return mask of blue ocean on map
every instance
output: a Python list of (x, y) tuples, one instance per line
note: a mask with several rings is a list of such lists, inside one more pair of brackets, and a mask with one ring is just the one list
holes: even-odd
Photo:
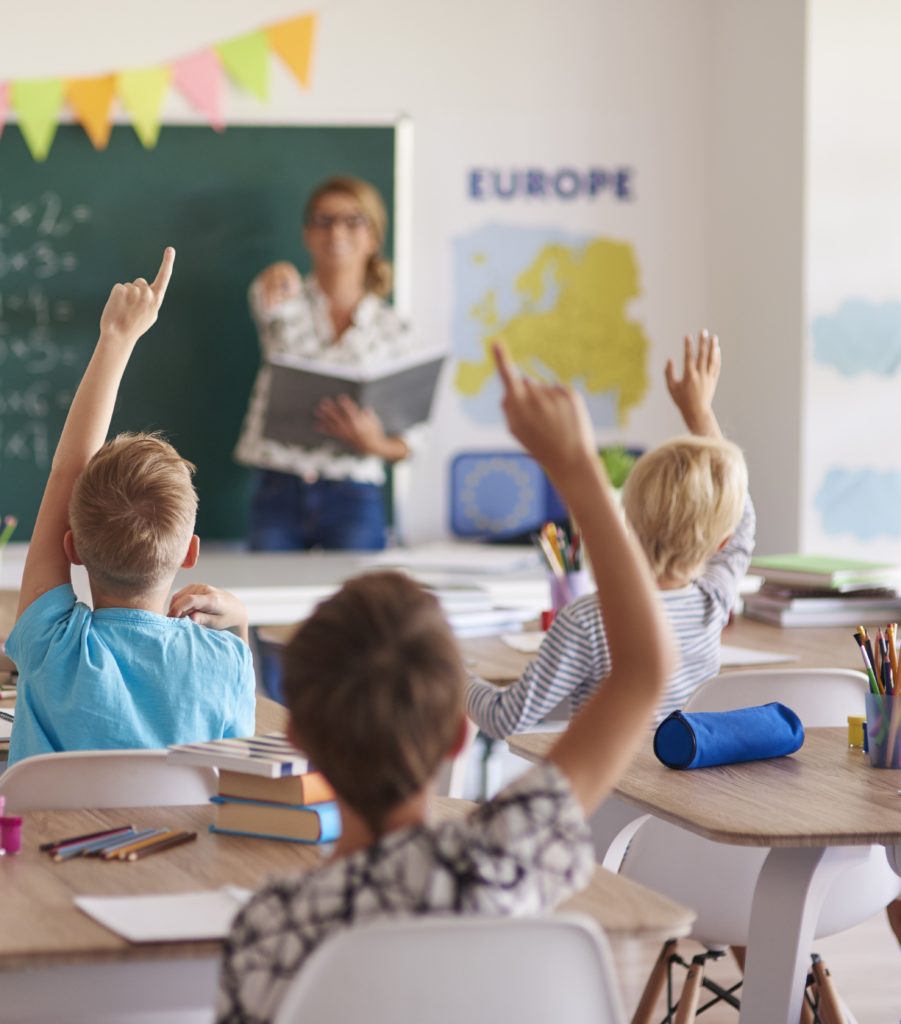
[(842, 375), (854, 377), (864, 373), (892, 376), (901, 366), (901, 301), (875, 302), (858, 298), (846, 300), (834, 313), (815, 317), (812, 326), (815, 362), (836, 368)]
[(828, 471), (816, 496), (816, 507), (820, 515), (824, 530), (831, 535), (851, 535), (862, 541), (871, 541), (880, 538), (901, 538), (901, 470), (882, 471), (869, 468), (851, 469), (834, 468)]

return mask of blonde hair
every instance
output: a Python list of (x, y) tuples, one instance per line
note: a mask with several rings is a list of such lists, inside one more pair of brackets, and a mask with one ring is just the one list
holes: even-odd
[(623, 505), (626, 516), (642, 547), (657, 578), (689, 581), (736, 527), (742, 512), (748, 485), (747, 467), (741, 450), (734, 444), (723, 439), (694, 436), (687, 436), (670, 440), (639, 458), (627, 479), (623, 492)]
[(363, 818), (376, 835), (381, 834), (387, 813), (427, 785), (453, 746), (463, 717), (464, 667), (458, 646), (436, 600), (403, 574), (378, 571), (348, 581), (337, 594), (320, 605), (301, 626), (285, 649), (283, 685), (294, 734), (311, 761), (324, 773), (339, 796)]
[(377, 250), (370, 257), (367, 263), (364, 282), (366, 290), (384, 298), (390, 294), (393, 282), (392, 265), (381, 254), (387, 230), (387, 213), (382, 199), (377, 189), (364, 180), (350, 176), (336, 176), (328, 179), (319, 185), (308, 198), (304, 212), (304, 222), (308, 223), (319, 201), (328, 194), (339, 194), (348, 196), (357, 203), (368, 222), (377, 242)]
[(175, 573), (186, 556), (194, 529), (198, 499), (191, 480), (195, 467), (180, 456), (173, 446), (156, 434), (125, 434), (108, 441), (92, 458), (76, 482), (70, 502), (69, 516), (75, 547), (92, 580), (119, 594), (141, 594)]

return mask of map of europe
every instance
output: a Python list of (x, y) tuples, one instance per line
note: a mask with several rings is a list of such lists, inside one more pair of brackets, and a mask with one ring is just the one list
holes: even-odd
[(584, 393), (596, 427), (612, 428), (626, 423), (629, 410), (641, 402), (649, 385), (647, 369), (649, 343), (641, 323), (629, 317), (628, 305), (640, 295), (639, 271), (631, 245), (607, 238), (581, 236), (561, 231), (516, 226), (488, 225), (454, 241), (455, 298), (454, 345), (459, 362), (454, 383), (468, 416), (481, 423), (498, 422), (500, 390), (490, 352), (491, 341), (502, 335), (516, 363), (529, 375), (573, 385)]

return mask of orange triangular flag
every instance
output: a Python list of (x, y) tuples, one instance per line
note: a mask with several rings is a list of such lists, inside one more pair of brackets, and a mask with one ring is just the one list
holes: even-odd
[(309, 14), (270, 26), (265, 31), (271, 48), (284, 62), (304, 88), (308, 88), (310, 84), (310, 74), (317, 19), (315, 14)]
[(107, 75), (102, 77), (74, 79), (66, 81), (66, 97), (76, 117), (90, 139), (95, 149), (102, 150), (107, 147), (111, 130), (111, 110), (116, 80), (115, 75)]

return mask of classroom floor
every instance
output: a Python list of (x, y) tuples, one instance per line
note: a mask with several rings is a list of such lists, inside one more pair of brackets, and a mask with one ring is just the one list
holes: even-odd
[[(901, 950), (890, 930), (883, 913), (842, 934), (817, 941), (816, 949), (831, 971), (839, 992), (859, 1024), (898, 1024), (901, 1019)], [(618, 942), (612, 948), (628, 1017), (634, 1011), (651, 968), (659, 952), (659, 944), (634, 941)], [(740, 977), (731, 955), (719, 961), (710, 968), (711, 978), (728, 989)], [(731, 1008), (721, 1003), (698, 1018), (705, 1024), (737, 1024), (737, 1013)], [(679, 954), (688, 961), (701, 947), (689, 941), (681, 941)], [(663, 1004), (661, 1000), (660, 1020), (663, 1016)]]

